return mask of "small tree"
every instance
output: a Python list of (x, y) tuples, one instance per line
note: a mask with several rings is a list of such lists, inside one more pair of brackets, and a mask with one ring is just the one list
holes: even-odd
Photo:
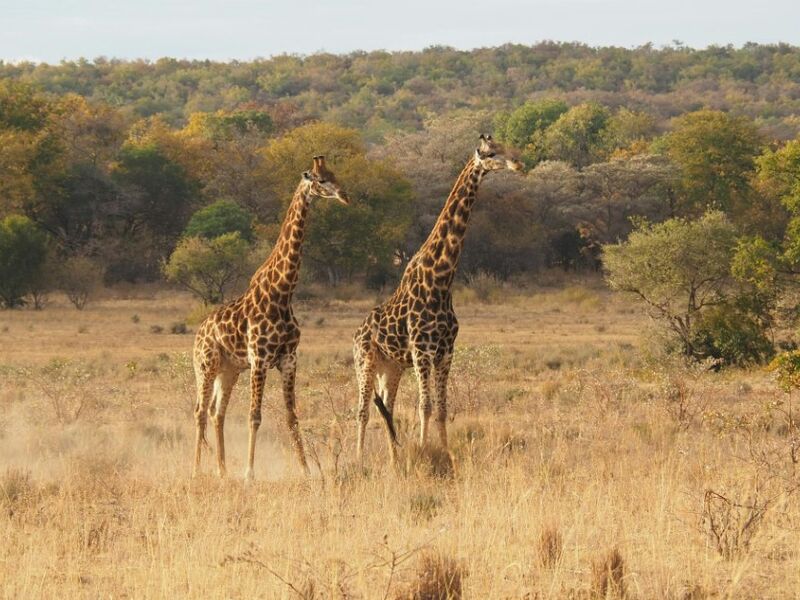
[(243, 240), (252, 241), (253, 229), (253, 215), (233, 201), (227, 200), (220, 200), (197, 211), (191, 218), (184, 232), (185, 237), (202, 237), (208, 239), (212, 239), (227, 233), (238, 232)]
[(49, 294), (58, 288), (60, 263), (54, 249), (51, 244), (42, 265), (38, 270), (38, 274), (29, 287), (29, 296), (35, 310), (42, 310), (48, 302)]
[(542, 143), (544, 156), (551, 160), (562, 160), (581, 168), (602, 159), (607, 155), (609, 142), (607, 129), (611, 115), (606, 108), (596, 103), (591, 102), (574, 106), (564, 113), (545, 131)]
[(607, 245), (604, 249), (604, 261), (608, 283), (614, 289), (635, 294), (649, 306), (654, 317), (664, 321), (680, 342), (685, 355), (697, 358), (701, 357), (695, 344), (700, 312), (707, 308), (720, 305), (728, 299), (735, 283), (731, 274), (731, 263), (736, 243), (736, 231), (721, 212), (709, 212), (696, 221), (673, 219), (654, 225), (644, 222), (639, 222), (626, 242)]
[(11, 215), (0, 221), (0, 305), (10, 309), (24, 304), (24, 297), (30, 290), (39, 277), (47, 255), (47, 240), (45, 235), (29, 218), (19, 215)]
[(176, 248), (163, 268), (164, 273), (167, 279), (178, 284), (194, 293), (207, 305), (225, 302), (226, 297), (244, 280), (249, 270), (248, 256), (250, 248), (249, 244), (243, 240), (238, 232), (231, 232), (209, 240), (199, 237), (189, 237), (182, 240)]
[(92, 294), (100, 287), (102, 281), (103, 269), (89, 258), (81, 256), (67, 258), (60, 266), (58, 278), (58, 288), (65, 293), (70, 302), (79, 310), (83, 310)]

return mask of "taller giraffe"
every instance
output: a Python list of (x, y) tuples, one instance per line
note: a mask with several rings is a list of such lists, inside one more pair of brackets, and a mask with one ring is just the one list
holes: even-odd
[(300, 330), (291, 308), (292, 294), (297, 284), (308, 210), (312, 197), (331, 198), (348, 205), (348, 199), (332, 172), (327, 169), (322, 155), (313, 158), (313, 170), (304, 172), (289, 207), (273, 250), (251, 279), (249, 286), (243, 295), (213, 312), (199, 327), (194, 344), (194, 365), (198, 390), (195, 411), (196, 425), (195, 474), (199, 471), (202, 446), (208, 446), (204, 434), (209, 413), (215, 426), (219, 476), (225, 476), (224, 424), (225, 414), (232, 390), (241, 372), (249, 368), (251, 399), (249, 417), (249, 440), (246, 478), (252, 479), (256, 437), (261, 421), (261, 405), (267, 369), (275, 367), (281, 372), (283, 392), (291, 438), (303, 470), (308, 470), (295, 411), (295, 378)]
[(446, 416), (446, 389), (458, 324), (452, 305), (451, 288), (458, 264), (468, 223), (479, 185), (487, 172), (508, 169), (520, 172), (524, 166), (487, 135), (481, 135), (479, 146), (460, 174), (428, 238), (410, 261), (394, 294), (382, 304), (372, 310), (354, 336), (354, 360), (359, 389), (358, 426), (357, 448), (359, 460), (363, 458), (364, 437), (369, 415), (369, 402), (372, 398), (384, 419), (392, 460), (396, 460), (396, 436), (393, 424), (393, 407), (400, 379), (406, 369), (413, 367), (419, 383), (420, 442), (425, 444), (432, 407), (431, 388), (435, 386), (436, 421), (442, 446), (447, 449)]

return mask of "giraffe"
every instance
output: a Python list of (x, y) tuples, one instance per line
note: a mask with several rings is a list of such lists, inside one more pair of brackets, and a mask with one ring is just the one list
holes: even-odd
[(524, 166), (489, 135), (481, 135), (478, 147), (460, 174), (428, 238), (408, 263), (395, 293), (386, 301), (371, 311), (354, 335), (354, 361), (359, 391), (357, 451), (359, 460), (363, 460), (364, 437), (369, 415), (369, 401), (371, 397), (384, 420), (392, 463), (397, 461), (397, 440), (393, 422), (394, 403), (401, 376), (406, 369), (413, 368), (418, 381), (419, 391), (420, 443), (425, 445), (434, 395), (437, 409), (436, 423), (442, 447), (447, 450), (446, 415), (446, 389), (458, 324), (453, 308), (450, 289), (455, 275), (470, 215), (480, 183), (488, 172), (506, 169), (520, 172)]
[(194, 475), (199, 472), (202, 447), (208, 445), (205, 435), (207, 416), (211, 417), (215, 430), (219, 477), (225, 477), (224, 421), (226, 409), (234, 386), (241, 372), (250, 368), (250, 394), (248, 462), (245, 477), (252, 480), (256, 438), (261, 420), (261, 405), (267, 370), (274, 367), (280, 372), (288, 426), (293, 444), (303, 470), (309, 473), (295, 411), (295, 378), (300, 330), (291, 308), (292, 293), (297, 284), (308, 209), (313, 197), (334, 199), (348, 205), (349, 199), (325, 164), (324, 156), (314, 156), (312, 170), (304, 172), (290, 204), (273, 250), (251, 279), (248, 287), (242, 296), (215, 310), (200, 326), (195, 339), (193, 357), (198, 391), (195, 408), (196, 432)]

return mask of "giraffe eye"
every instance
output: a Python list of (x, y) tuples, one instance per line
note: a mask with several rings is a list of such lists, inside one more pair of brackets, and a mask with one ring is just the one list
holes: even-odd
[(320, 179), (319, 182), (320, 184), (324, 184), (328, 182), (327, 181), (323, 179)]
[(492, 158), (495, 157), (496, 153), (492, 152), (493, 153), (489, 153), (485, 156), (488, 158)]

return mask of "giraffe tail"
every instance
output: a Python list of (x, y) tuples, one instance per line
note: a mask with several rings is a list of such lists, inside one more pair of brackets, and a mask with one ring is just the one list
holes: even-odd
[(381, 397), (377, 393), (374, 395), (373, 402), (386, 423), (390, 435), (394, 444), (399, 446), (393, 421), (393, 417), (386, 407)]

